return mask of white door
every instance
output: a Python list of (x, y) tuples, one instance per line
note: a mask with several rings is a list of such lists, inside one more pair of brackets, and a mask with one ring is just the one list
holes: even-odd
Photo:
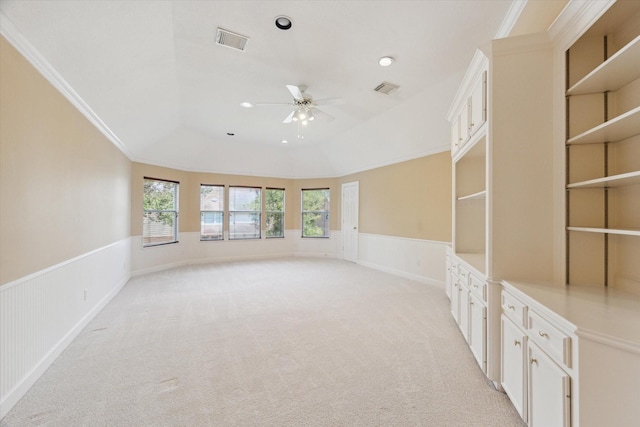
[(353, 262), (356, 262), (358, 258), (358, 224), (359, 202), (359, 182), (354, 182), (342, 184), (342, 228), (343, 250), (343, 259)]

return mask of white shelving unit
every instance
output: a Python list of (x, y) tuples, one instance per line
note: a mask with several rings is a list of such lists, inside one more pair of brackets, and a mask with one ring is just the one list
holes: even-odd
[(640, 267), (637, 262), (640, 252), (640, 144), (640, 2), (616, 2), (604, 16), (582, 35), (567, 51), (567, 95), (566, 186), (566, 242), (566, 284), (620, 287), (640, 295)]

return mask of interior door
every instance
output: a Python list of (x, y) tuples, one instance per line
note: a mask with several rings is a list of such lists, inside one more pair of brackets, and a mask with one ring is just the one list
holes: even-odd
[(358, 256), (358, 224), (359, 202), (359, 182), (354, 182), (342, 184), (342, 228), (343, 250), (343, 259), (353, 262), (357, 262)]

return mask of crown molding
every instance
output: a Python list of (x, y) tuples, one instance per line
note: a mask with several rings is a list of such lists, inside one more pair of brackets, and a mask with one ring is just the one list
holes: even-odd
[(7, 16), (0, 9), (0, 33), (20, 54), (24, 56), (45, 79), (55, 88), (82, 114), (113, 144), (130, 160), (134, 160), (132, 155), (118, 137), (100, 118), (71, 86), (26, 38)]

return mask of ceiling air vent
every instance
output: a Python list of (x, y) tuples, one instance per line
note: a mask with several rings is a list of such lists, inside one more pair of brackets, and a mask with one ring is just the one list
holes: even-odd
[(399, 86), (388, 82), (383, 82), (377, 86), (374, 90), (381, 93), (388, 95), (395, 91), (395, 90), (399, 88)]
[(216, 38), (216, 44), (228, 47), (240, 51), (244, 51), (247, 43), (249, 39), (248, 37), (219, 28), (218, 27)]

